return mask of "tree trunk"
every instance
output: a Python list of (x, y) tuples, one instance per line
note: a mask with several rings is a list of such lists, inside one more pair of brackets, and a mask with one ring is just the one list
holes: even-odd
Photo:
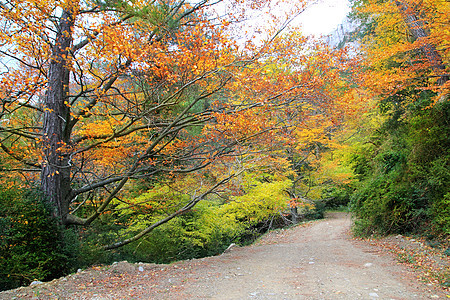
[(292, 223), (294, 224), (298, 224), (299, 223), (299, 219), (297, 207), (293, 206), (291, 206), (290, 209), (292, 219)]
[(62, 14), (57, 31), (56, 39), (52, 51), (52, 57), (49, 68), (48, 75), (48, 88), (44, 102), (43, 139), (43, 149), (44, 159), (41, 176), (41, 187), (46, 198), (54, 206), (54, 216), (59, 218), (64, 225), (69, 209), (69, 205), (71, 189), (70, 186), (70, 171), (69, 158), (66, 152), (65, 147), (69, 145), (70, 134), (66, 132), (66, 125), (70, 119), (68, 102), (70, 63), (70, 54), (69, 50), (72, 44), (72, 34), (74, 22), (74, 16), (73, 12), (65, 10)]

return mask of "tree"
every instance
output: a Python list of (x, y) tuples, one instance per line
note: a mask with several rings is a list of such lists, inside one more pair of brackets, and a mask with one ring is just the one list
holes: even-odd
[[(13, 176), (18, 172), (28, 180), (38, 182), (47, 199), (54, 207), (53, 215), (66, 225), (88, 225), (115, 205), (128, 193), (140, 192), (132, 183), (145, 181), (148, 187), (164, 178), (203, 170), (215, 162), (237, 157), (263, 140), (270, 142), (271, 133), (280, 126), (276, 111), (312, 105), (330, 113), (334, 108), (332, 99), (320, 97), (335, 78), (338, 71), (335, 65), (328, 63), (334, 54), (327, 50), (315, 50), (315, 54), (323, 53), (316, 61), (308, 59), (308, 40), (295, 35), (282, 39), (279, 29), (273, 29), (267, 38), (258, 45), (249, 41), (238, 44), (231, 34), (242, 14), (216, 16), (210, 7), (214, 4), (205, 0), (192, 5), (182, 1), (176, 2), (71, 1), (39, 2), (31, 1), (7, 1), (1, 4), (1, 35), (3, 42), (0, 51), (3, 70), (1, 77), (1, 122), (0, 132), (3, 161), (2, 171)], [(151, 225), (135, 237), (109, 247), (114, 248), (135, 240), (155, 227), (188, 210), (218, 187), (231, 179), (235, 173), (223, 174), (167, 217)], [(247, 3), (233, 3), (235, 11), (248, 9)], [(290, 61), (297, 63), (287, 72), (282, 70)], [(250, 6), (255, 9), (266, 3), (254, 1)], [(280, 64), (275, 73), (267, 66)], [(297, 14), (306, 4), (299, 1)]]
[(355, 190), (351, 198), (351, 205), (356, 218), (355, 233), (369, 235), (375, 232), (383, 233), (426, 232), (428, 236), (440, 235), (445, 239), (448, 234), (448, 228), (443, 224), (448, 220), (447, 211), (441, 208), (446, 206), (448, 190), (443, 183), (448, 181), (449, 173), (445, 168), (449, 163), (447, 130), (448, 131), (448, 48), (448, 1), (425, 1), (405, 0), (403, 1), (363, 1), (358, 3), (356, 13), (363, 21), (363, 26), (367, 29), (363, 44), (366, 73), (362, 75), (365, 81), (361, 88), (369, 92), (368, 96), (377, 102), (379, 109), (378, 113), (367, 118), (360, 132), (368, 132), (363, 135), (356, 135), (354, 146), (355, 151), (351, 160), (356, 178)]
[(437, 93), (435, 101), (447, 101), (448, 87), (448, 49), (446, 45), (449, 38), (448, 32), (445, 28), (449, 22), (448, 15), (448, 2), (437, 0), (429, 1), (403, 0), (401, 1), (362, 1), (355, 5), (355, 10), (358, 16), (366, 20), (362, 25), (368, 28), (367, 34), (364, 39), (364, 46), (368, 70), (365, 75), (367, 87), (377, 95), (389, 96), (409, 87), (417, 90), (422, 89), (432, 90)]
[[(418, 10), (420, 8), (419, 3), (409, 3), (406, 1), (397, 1), (395, 3), (408, 29), (412, 36), (414, 41), (417, 41), (422, 52), (430, 64), (431, 69), (435, 70), (437, 74), (437, 85), (443, 85), (449, 79), (449, 75), (445, 73), (446, 69), (442, 58), (439, 52), (437, 51), (436, 46), (433, 42), (429, 40), (430, 36), (430, 28), (427, 28), (426, 22), (422, 19), (424, 18)], [(439, 4), (434, 6), (430, 6), (435, 9), (439, 7)]]

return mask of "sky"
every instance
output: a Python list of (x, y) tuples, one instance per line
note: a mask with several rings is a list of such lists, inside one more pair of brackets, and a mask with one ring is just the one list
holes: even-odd
[(350, 12), (349, 1), (347, 0), (319, 0), (318, 4), (313, 5), (299, 16), (297, 22), (301, 23), (304, 35), (318, 35), (331, 33), (340, 24), (341, 24), (346, 15)]

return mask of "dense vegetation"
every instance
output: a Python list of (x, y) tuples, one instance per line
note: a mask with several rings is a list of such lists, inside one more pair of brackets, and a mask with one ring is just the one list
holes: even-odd
[[(0, 7), (2, 27), (0, 34), (5, 41), (0, 50), (0, 61), (5, 65), (0, 75), (0, 172), (0, 290), (9, 289), (38, 280), (48, 280), (88, 266), (122, 260), (164, 263), (220, 254), (232, 243), (247, 245), (270, 229), (322, 217), (325, 209), (351, 209), (355, 220), (354, 231), (357, 235), (417, 233), (439, 241), (447, 240), (450, 233), (450, 107), (448, 99), (448, 31), (440, 30), (448, 21), (446, 1), (354, 1), (354, 17), (361, 22), (356, 35), (357, 49), (331, 49), (321, 42), (302, 37), (297, 28), (287, 28), (289, 18), (280, 27), (257, 29), (253, 33), (270, 32), (256, 43), (250, 35), (244, 44), (235, 33), (246, 17), (272, 1), (255, 1), (249, 6), (241, 1), (232, 1), (233, 14), (216, 18), (208, 0), (196, 4), (164, 2), (153, 3), (116, 1), (52, 2), (12, 0)], [(306, 1), (294, 1), (291, 17), (303, 10)], [(272, 16), (275, 24), (280, 24), (280, 16)], [(90, 16), (99, 22), (85, 22)]]
[(39, 192), (26, 191), (22, 189), (10, 189), (6, 187), (1, 187), (0, 193), (0, 289), (3, 290), (17, 287), (24, 284), (28, 284), (35, 279), (46, 280), (52, 279), (71, 270), (73, 262), (71, 258), (72, 254), (70, 248), (74, 245), (66, 245), (64, 241), (63, 230), (50, 215), (48, 207), (43, 202)]
[(354, 155), (349, 161), (353, 167), (356, 181), (354, 185), (355, 190), (351, 196), (351, 207), (356, 218), (355, 225), (355, 232), (362, 235), (400, 233), (419, 233), (426, 234), (432, 239), (439, 237), (444, 241), (450, 233), (450, 212), (449, 208), (450, 186), (450, 156), (449, 152), (450, 140), (448, 50), (448, 30), (444, 30), (448, 23), (448, 3), (444, 1), (430, 1), (426, 3), (414, 1), (355, 1), (354, 16), (360, 20), (360, 33), (366, 73), (364, 88), (372, 96), (377, 108), (372, 115), (364, 117), (366, 124), (361, 127), (364, 133), (353, 140)]
[(358, 181), (355, 192), (351, 195), (351, 207), (357, 219), (355, 225), (356, 232), (363, 235), (401, 233), (426, 233), (430, 235), (450, 235), (450, 207), (449, 202), (450, 190), (450, 172), (449, 165), (450, 161), (449, 146), (450, 127), (449, 120), (450, 114), (448, 102), (437, 105), (432, 109), (423, 110), (429, 103), (427, 99), (428, 93), (423, 93), (424, 101), (422, 106), (407, 108), (407, 112), (403, 111), (401, 103), (396, 104), (391, 102), (383, 103), (383, 113), (388, 115), (386, 121), (367, 140), (354, 154), (352, 161), (356, 177)]
[[(277, 180), (265, 173), (259, 178), (248, 179), (253, 183), (247, 192), (241, 196), (235, 197), (234, 201), (226, 202), (215, 199), (201, 202), (193, 209), (167, 223), (160, 226), (138, 242), (132, 243), (114, 251), (104, 251), (101, 245), (115, 240), (120, 237), (137, 231), (146, 224), (123, 212), (114, 215), (106, 215), (92, 226), (83, 228), (62, 228), (52, 217), (40, 193), (5, 187), (0, 192), (1, 201), (0, 212), (1, 227), (0, 236), (1, 277), (0, 286), (2, 290), (9, 289), (28, 284), (34, 280), (48, 280), (96, 264), (108, 264), (117, 261), (169, 263), (175, 261), (221, 254), (232, 243), (244, 245), (252, 242), (268, 230), (293, 225), (287, 206), (288, 195), (285, 190), (292, 184), (289, 179)], [(298, 211), (303, 221), (323, 216), (323, 207), (317, 207), (312, 203), (301, 206)], [(120, 223), (125, 221), (120, 215), (125, 216), (134, 226), (124, 226)], [(142, 197), (151, 197), (144, 195), (137, 199), (142, 202)], [(111, 226), (111, 218), (115, 219)]]

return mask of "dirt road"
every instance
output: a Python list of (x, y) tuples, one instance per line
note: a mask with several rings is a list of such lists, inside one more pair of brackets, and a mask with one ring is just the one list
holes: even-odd
[(199, 298), (216, 299), (425, 299), (436, 295), (425, 290), (421, 286), (412, 284), (407, 271), (385, 255), (377, 255), (376, 250), (367, 246), (359, 245), (350, 239), (347, 232), (350, 226), (350, 219), (342, 214), (334, 214), (329, 219), (317, 222), (306, 228), (296, 228), (274, 236), (268, 237), (259, 244), (248, 249), (240, 249), (209, 265), (211, 274), (198, 279), (197, 283), (186, 288), (187, 293)]
[(324, 220), (311, 223), (310, 225), (272, 232), (255, 245), (241, 248), (236, 248), (220, 256), (181, 262), (169, 265), (139, 264), (118, 263), (110, 267), (86, 270), (52, 282), (6, 292), (0, 293), (0, 299), (98, 299), (419, 299), (448, 298), (442, 293), (437, 292), (413, 279), (414, 274), (396, 263), (390, 256), (380, 253), (377, 249), (362, 242), (352, 240), (348, 234), (350, 219), (344, 214), (337, 213)]

